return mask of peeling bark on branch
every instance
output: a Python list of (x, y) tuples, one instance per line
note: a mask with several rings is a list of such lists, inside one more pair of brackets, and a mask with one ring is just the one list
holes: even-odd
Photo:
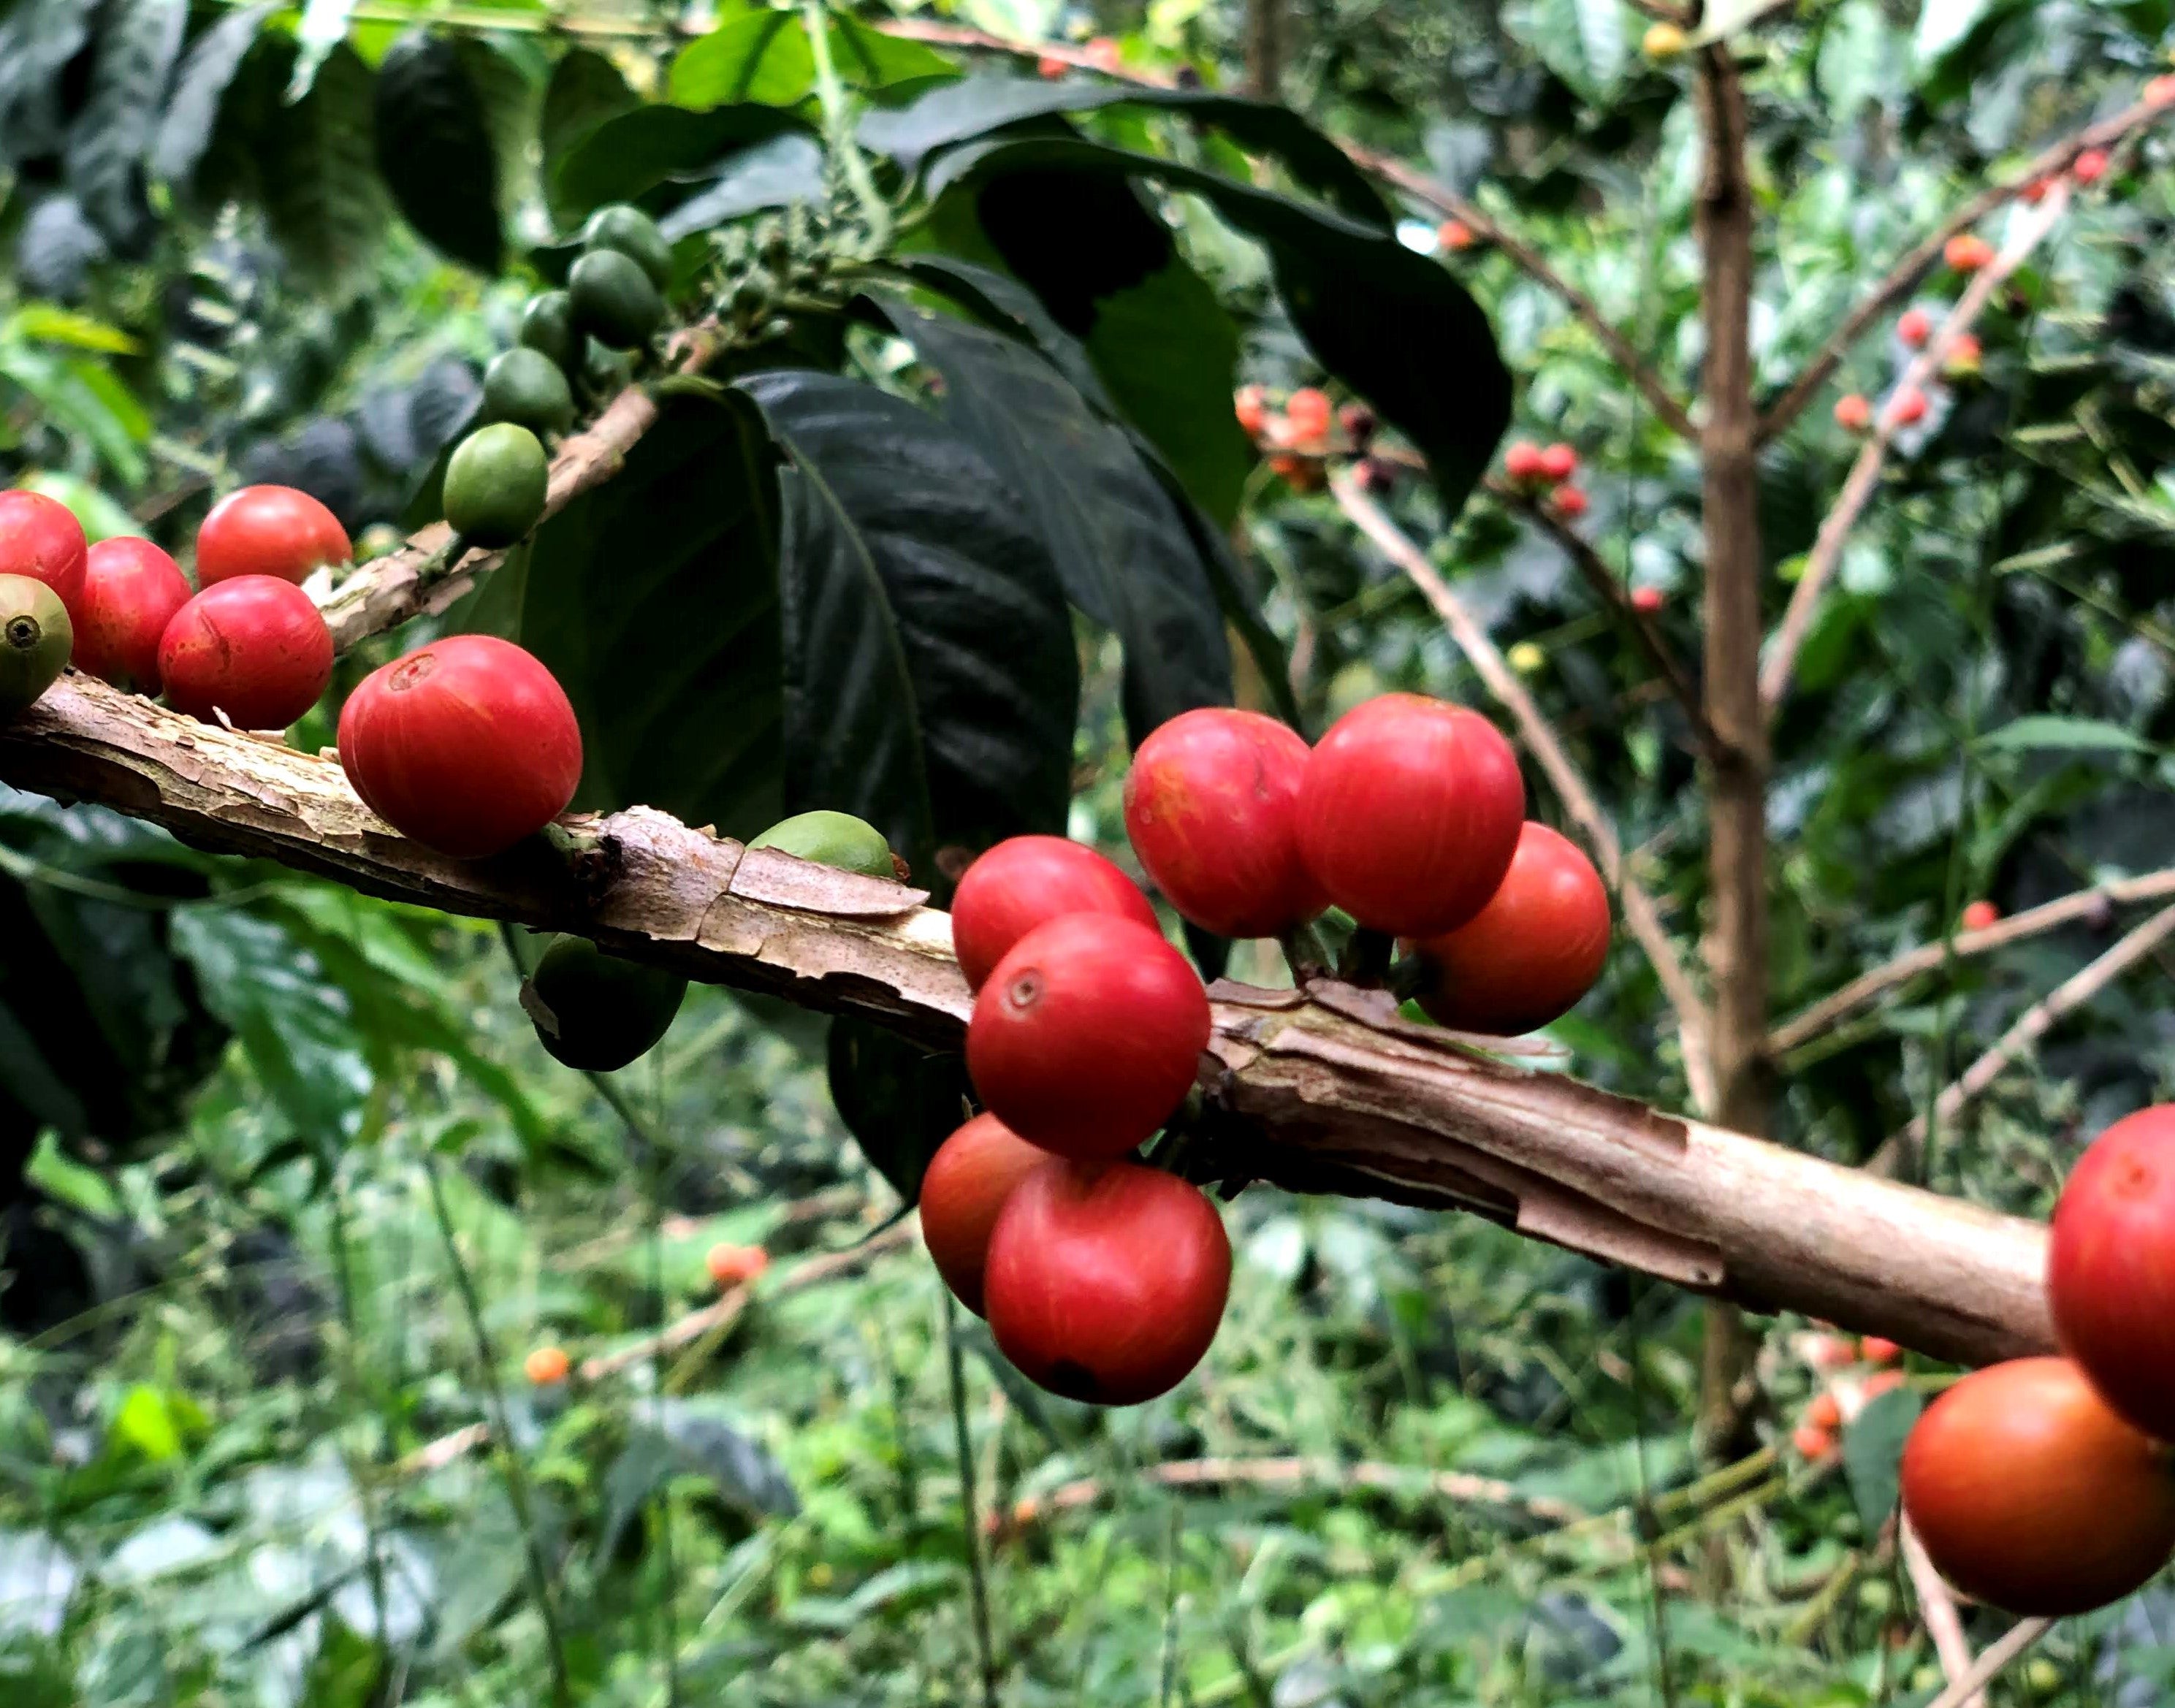
[[(1217, 1175), (1475, 1211), (1528, 1234), (1763, 1309), (1795, 1309), (1945, 1357), (1979, 1362), (2050, 1348), (2053, 1341), (2042, 1286), (2044, 1229), (1478, 1055), (1451, 1036), (1398, 1021), (1386, 998), (1326, 984), (1304, 994), (1215, 987), (1216, 1032), (1202, 1069), (1217, 1127), (1207, 1152)], [(555, 832), (492, 861), (466, 864), (430, 854), (382, 824), (354, 797), (336, 763), (262, 739), (203, 726), (73, 673), (0, 736), (0, 781), (64, 799), (103, 803), (208, 848), (271, 859), (389, 899), (589, 936), (616, 952), (717, 984), (780, 995), (805, 1008), (863, 1014), (936, 1044), (956, 1042), (970, 1006), (942, 914), (920, 908), (921, 892), (742, 847), (647, 809), (564, 820)]]

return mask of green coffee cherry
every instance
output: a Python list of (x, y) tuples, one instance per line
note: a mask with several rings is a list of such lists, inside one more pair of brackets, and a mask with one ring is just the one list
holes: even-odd
[(0, 575), (0, 718), (11, 718), (33, 705), (56, 680), (68, 661), (73, 643), (72, 622), (65, 608), (50, 585), (26, 576)]
[(637, 262), (616, 250), (599, 249), (583, 255), (575, 262), (568, 274), (568, 290), (575, 326), (609, 348), (622, 350), (639, 347), (654, 333), (664, 318), (664, 304), (649, 275)]
[(656, 288), (662, 291), (670, 283), (672, 261), (671, 247), (655, 221), (637, 208), (627, 203), (614, 203), (596, 209), (585, 224), (580, 235), (586, 251), (613, 250), (638, 263)]
[(514, 422), (538, 433), (563, 431), (572, 425), (576, 412), (572, 391), (561, 366), (541, 351), (523, 346), (507, 350), (493, 360), (485, 371), (483, 389), (484, 414), (487, 420)]
[(538, 293), (523, 308), (518, 340), (522, 346), (537, 350), (563, 370), (571, 369), (578, 353), (569, 294), (562, 289)]
[(447, 522), (470, 545), (492, 550), (510, 545), (524, 537), (543, 516), (548, 484), (548, 463), (540, 441), (528, 428), (509, 422), (484, 426), (462, 440), (448, 462), (443, 485), (443, 505)]
[(681, 1006), (687, 985), (685, 979), (606, 954), (584, 938), (561, 935), (554, 939), (521, 989), (520, 1000), (547, 1052), (566, 1065), (592, 1071), (614, 1071), (633, 1062), (662, 1040)]
[(871, 876), (895, 879), (900, 873), (891, 850), (881, 834), (865, 821), (843, 812), (819, 810), (797, 815), (775, 824), (747, 843), (747, 849), (772, 848), (802, 859)]

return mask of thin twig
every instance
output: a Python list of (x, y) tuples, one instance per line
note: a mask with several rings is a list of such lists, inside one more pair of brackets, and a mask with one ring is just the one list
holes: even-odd
[[(1672, 430), (1688, 440), (1697, 434), (1687, 409), (1594, 302), (1568, 281), (1544, 258), (1469, 201), (1400, 160), (1332, 133), (1329, 138), (1355, 165), (1440, 214), (1462, 223), (1562, 301), (1576, 318), (1583, 323)], [(1144, 87), (1169, 88), (1174, 80), (1158, 73), (1101, 63), (1084, 50), (1068, 44), (1022, 41), (972, 28), (914, 19), (899, 19), (873, 24), (881, 33), (957, 49), (995, 53), (1026, 60), (1046, 60)], [(1639, 8), (1657, 17), (1678, 18), (1675, 11), (1649, 0)]]
[[(1835, 502), (1821, 525), (1761, 669), (1760, 691), (1765, 713), (1771, 718), (1787, 691), (1796, 659), (1846, 542), (1876, 486), (1897, 423), (1890, 403), (1884, 402)], [(2069, 205), (2067, 184), (2057, 183), (1993, 260), (1977, 274), (1935, 335), (1906, 366), (1890, 399), (1908, 389), (1921, 389), (1929, 382), (1954, 341), (1970, 328), (1993, 294), (2060, 219)]]
[(507, 1406), (479, 1297), (458, 1244), (434, 1157), (425, 1157), (424, 1168), (434, 1213), (475, 1344), (475, 1357), (498, 1440), (506, 1445), (500, 1456), (508, 1498), (522, 1532), (531, 1589), (545, 1627), (555, 1702), (561, 1708), (571, 1708), (572, 1698), (564, 1640), (551, 1589), (550, 1572), (536, 1526), (524, 1472), (507, 1423)]
[(2053, 1620), (2042, 1618), (2023, 1619), (1983, 1652), (1962, 1678), (1955, 1680), (1929, 1705), (1928, 1708), (1961, 1708), (2004, 1669), (2035, 1644), (2053, 1627)]
[[(1944, 1673), (1951, 1686), (1969, 1674), (1976, 1659), (1964, 1633), (1956, 1603), (1907, 1516), (1900, 1521), (1900, 1547), (1902, 1559), (1919, 1603), (1921, 1614)], [(1983, 1694), (1975, 1692), (1961, 1701), (1958, 1708), (1985, 1708)]]
[(968, 1557), (971, 1605), (980, 1675), (980, 1694), (985, 1708), (998, 1708), (999, 1681), (979, 1526), (976, 1520), (975, 1472), (968, 1426), (963, 1355), (957, 1329), (957, 1309), (950, 1288), (941, 1288), (948, 1388), (961, 1490), (963, 1543)]
[(1620, 580), (1592, 544), (1554, 514), (1538, 496), (1492, 476), (1483, 479), (1483, 488), (1500, 502), (1519, 512), (1544, 531), (1569, 557), (1591, 589), (1629, 630), (1685, 714), (1701, 747), (1711, 750), (1715, 740), (1696, 685), (1651, 619), (1633, 606)]
[(2016, 176), (1985, 188), (1958, 207), (1950, 216), (1897, 261), (1885, 277), (1854, 307), (1808, 366), (1762, 416), (1759, 434), (1763, 442), (1784, 431), (1826, 384), (1857, 340), (1920, 282), (1941, 258), (1947, 241), (1972, 226), (2031, 187), (2064, 174), (2081, 152), (2107, 146), (2167, 114), (2169, 104), (2142, 101), (2105, 120), (2086, 127), (2042, 152)]
[(1951, 955), (1958, 958), (1978, 956), (2091, 917), (2102, 909), (2175, 897), (2175, 867), (2137, 876), (2116, 880), (2078, 891), (1977, 930), (1958, 931), (1950, 940), (1923, 945), (1864, 973), (1772, 1030), (1768, 1041), (1770, 1054), (1779, 1055), (1792, 1051), (1828, 1030), (1841, 1018), (1882, 994), (1944, 965)]
[[(2009, 1066), (2025, 1055), (2062, 1019), (2091, 1000), (2175, 935), (2175, 906), (2156, 913), (2021, 1015), (2001, 1038), (1939, 1094), (1933, 1107), (1933, 1121), (1945, 1126), (1987, 1090)], [(1923, 1113), (1885, 1142), (1865, 1166), (1875, 1173), (1891, 1174), (1912, 1162), (1929, 1126)]]
[(1552, 727), (1491, 640), (1423, 552), (1359, 486), (1347, 469), (1332, 475), (1331, 488), (1345, 515), (1418, 586), (1492, 694), (1506, 708), (1571, 819), (1585, 837), (1609, 884), (1618, 893), (1627, 926), (1645, 950), (1678, 1020), (1688, 1082), (1698, 1106), (1709, 1108), (1712, 1087), (1707, 1051), (1706, 1011), (1652, 899), (1632, 876), (1614, 826), (1567, 754)]

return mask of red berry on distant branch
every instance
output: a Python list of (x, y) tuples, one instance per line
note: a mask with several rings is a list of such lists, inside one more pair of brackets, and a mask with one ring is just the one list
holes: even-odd
[(2071, 167), (2071, 174), (2080, 185), (2091, 185), (2105, 176), (2111, 163), (2111, 157), (2107, 150), (2101, 149), (2091, 149), (2080, 153), (2075, 158)]
[(1445, 221), (1439, 227), (1437, 236), (1440, 247), (1447, 252), (1456, 252), (1470, 250), (1476, 242), (1476, 235), (1471, 227), (1462, 220), (1451, 219)]
[(1890, 398), (1889, 409), (1890, 421), (1897, 426), (1908, 426), (1922, 421), (1928, 412), (1928, 401), (1923, 393), (1916, 387), (1906, 385), (1898, 388)]
[(1659, 614), (1665, 608), (1666, 596), (1660, 588), (1650, 585), (1643, 585), (1631, 589), (1629, 598), (1632, 609), (1640, 615), (1650, 616)]
[(1967, 903), (1961, 913), (1961, 928), (1966, 931), (1977, 931), (1988, 930), (2001, 919), (2000, 909), (1990, 900), (1980, 899)]
[(1958, 272), (1971, 272), (1982, 268), (1994, 259), (1995, 252), (1993, 245), (1977, 234), (1961, 233), (1949, 239), (1944, 248), (1944, 258), (1950, 268)]
[(1815, 1396), (1809, 1403), (1803, 1414), (1803, 1422), (1823, 1429), (1831, 1430), (1840, 1426), (1842, 1420), (1840, 1403), (1834, 1393), (1824, 1391)]
[(1833, 1431), (1807, 1422), (1799, 1425), (1792, 1434), (1792, 1445), (1798, 1454), (1810, 1462), (1825, 1459), (1835, 1450), (1836, 1439)]
[(1326, 439), (1333, 417), (1333, 408), (1326, 393), (1315, 388), (1303, 388), (1292, 393), (1287, 402), (1285, 414), (1292, 431), (1294, 443), (1302, 445), (1315, 444)]
[(1557, 482), (1567, 481), (1577, 472), (1580, 459), (1575, 448), (1567, 443), (1557, 442), (1549, 445), (1540, 452), (1540, 473), (1544, 479)]
[(1269, 417), (1263, 389), (1256, 384), (1241, 387), (1234, 394), (1234, 405), (1235, 419), (1241, 428), (1250, 437), (1259, 438)]
[(1506, 477), (1516, 483), (1529, 484), (1543, 479), (1543, 459), (1541, 447), (1529, 441), (1520, 440), (1512, 442), (1505, 452), (1504, 468)]
[(1063, 78), (1071, 68), (1067, 61), (1044, 55), (1037, 61), (1037, 69), (1039, 75), (1046, 79), (1055, 80)]
[(1896, 330), (1899, 338), (1906, 345), (1914, 349), (1923, 347), (1928, 339), (1932, 328), (1931, 317), (1924, 310), (1914, 307), (1905, 311), (1898, 318)]
[(1838, 426), (1849, 431), (1861, 431), (1869, 426), (1871, 419), (1871, 405), (1863, 395), (1853, 393), (1846, 394), (1838, 399), (1834, 409), (1834, 418)]
[(1573, 521), (1585, 515), (1590, 507), (1590, 502), (1587, 494), (1580, 488), (1567, 485), (1558, 487), (1551, 495), (1549, 501), (1550, 507), (1559, 518), (1566, 521)]

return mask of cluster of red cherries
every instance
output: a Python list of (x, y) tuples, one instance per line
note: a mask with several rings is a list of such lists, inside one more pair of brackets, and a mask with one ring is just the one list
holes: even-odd
[[(0, 572), (45, 583), (68, 614), (74, 667), (130, 692), (163, 697), (176, 713), (247, 731), (285, 730), (316, 705), (331, 679), (334, 650), (329, 627), (303, 583), (351, 560), (350, 542), (336, 517), (313, 496), (289, 487), (258, 485), (235, 491), (209, 511), (195, 539), (195, 588), (175, 559), (149, 540), (120, 536), (89, 545), (74, 515), (55, 500), (27, 489), (0, 492)], [(544, 827), (570, 804), (582, 773), (582, 741), (571, 702), (545, 665), (519, 647), (492, 637), (460, 636), (434, 642), (372, 672), (346, 700), (339, 724), (339, 757), (356, 794), (381, 817), (425, 847), (461, 859), (496, 855)]]
[(1944, 1391), (1913, 1427), (1901, 1463), (1903, 1505), (1933, 1561), (1960, 1591), (2016, 1613), (2053, 1617), (2086, 1611), (2129, 1595), (2158, 1573), (2175, 1550), (2175, 1104), (2151, 1107), (2113, 1124), (2087, 1150), (2069, 1177), (2053, 1218), (2047, 1280), (2055, 1336), (2064, 1355), (2014, 1359), (1968, 1375)]
[[(1104, 1404), (1134, 1404), (1169, 1391), (1199, 1363), (1213, 1339), (1227, 1299), (1231, 1252), (1218, 1215), (1197, 1189), (1133, 1155), (1181, 1112), (1212, 1034), (1210, 1001), (1194, 966), (1164, 937), (1147, 895), (1120, 869), (1093, 850), (1056, 837), (1019, 837), (995, 845), (968, 868), (952, 905), (953, 947), (974, 996), (966, 1062), (984, 1110), (951, 1136), (931, 1160), (921, 1189), (922, 1234), (940, 1272), (961, 1301), (986, 1318), (999, 1347), (1030, 1380), (1061, 1396)], [(1612, 925), (1606, 892), (1591, 862), (1556, 832), (1524, 819), (1524, 785), (1511, 746), (1488, 720), (1465, 708), (1417, 695), (1391, 693), (1352, 709), (1314, 746), (1275, 718), (1212, 708), (1180, 714), (1140, 744), (1124, 788), (1128, 838), (1148, 878), (1180, 916), (1220, 935), (1295, 941), (1332, 906), (1381, 941), (1406, 943), (1405, 982), (1425, 1012), (1445, 1025), (1503, 1038), (1561, 1017), (1591, 988), (1606, 961)]]

